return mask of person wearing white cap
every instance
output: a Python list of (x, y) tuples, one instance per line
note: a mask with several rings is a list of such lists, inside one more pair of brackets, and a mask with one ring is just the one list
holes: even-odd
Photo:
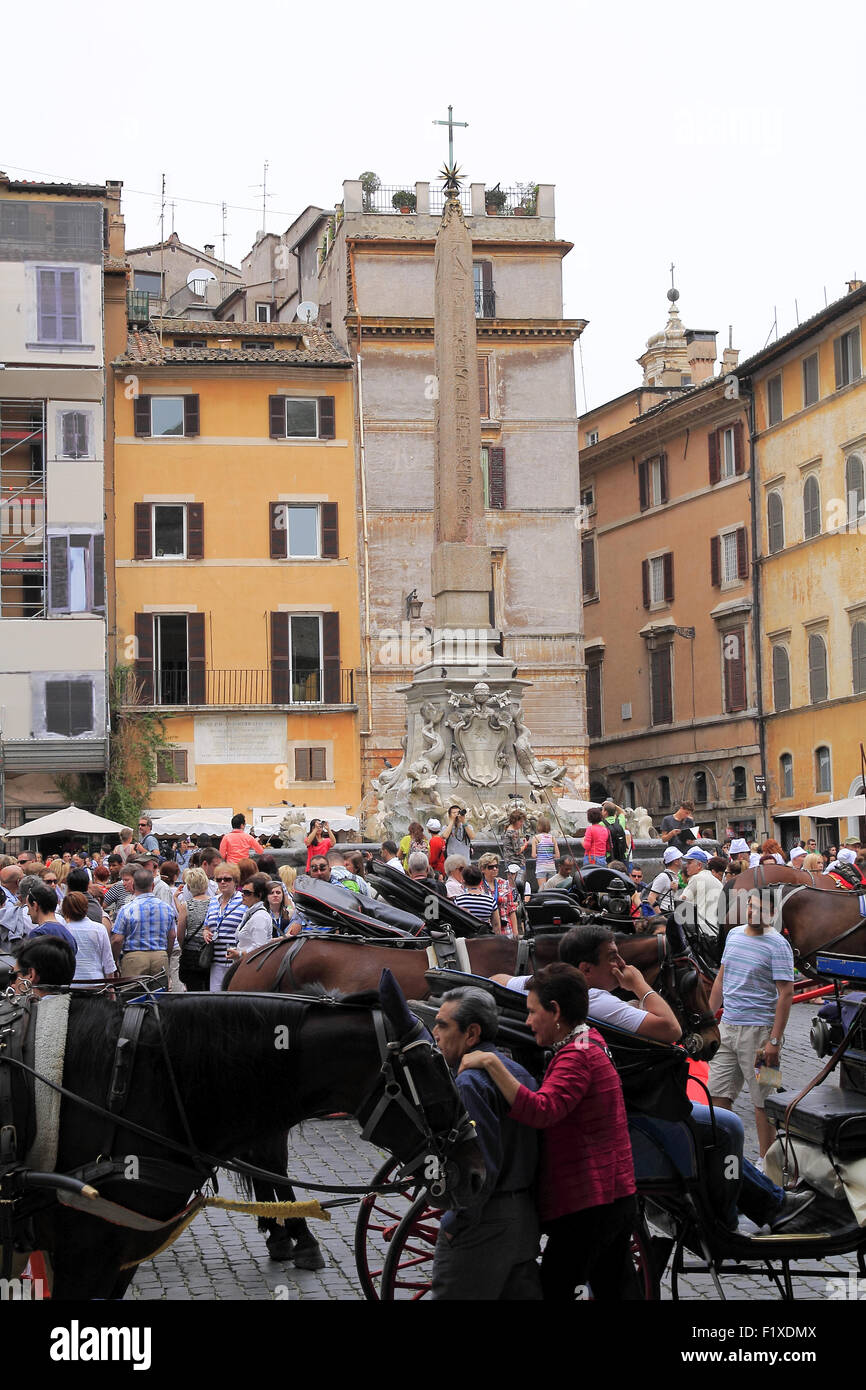
[(684, 925), (694, 927), (714, 940), (718, 933), (717, 906), (722, 890), (722, 882), (709, 868), (710, 856), (698, 847), (692, 849), (685, 855), (683, 865), (688, 879), (677, 912), (677, 919)]
[(745, 839), (741, 837), (733, 840), (730, 845), (729, 854), (733, 865), (739, 864), (739, 868), (736, 872), (742, 872), (748, 867), (750, 854), (751, 853), (749, 845)]
[(683, 859), (682, 851), (672, 846), (668, 846), (663, 853), (663, 867), (660, 873), (653, 879), (647, 899), (649, 906), (661, 912), (672, 912), (674, 908), (674, 893), (678, 886), (679, 880), (677, 870)]
[(789, 863), (791, 867), (801, 867), (799, 861), (806, 856), (806, 851), (799, 845), (795, 845), (791, 850), (789, 856)]
[(866, 881), (856, 861), (856, 854), (854, 850), (848, 847), (844, 847), (838, 850), (835, 861), (828, 865), (826, 872), (841, 888), (848, 889), (854, 888), (861, 889), (866, 885)]
[(436, 817), (431, 817), (426, 823), (426, 828), (430, 835), (428, 855), (431, 870), (436, 874), (442, 874), (444, 870), (445, 850), (445, 840), (441, 835), (441, 823)]

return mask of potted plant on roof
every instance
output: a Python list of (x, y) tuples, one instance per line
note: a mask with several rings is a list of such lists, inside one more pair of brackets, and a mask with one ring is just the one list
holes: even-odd
[(374, 202), (375, 194), (381, 186), (381, 181), (374, 171), (365, 171), (359, 177), (363, 196), (362, 203), (363, 211), (370, 212), (375, 211)]
[(515, 216), (537, 216), (538, 183), (517, 183), (516, 187), (519, 200), (513, 211)]
[(502, 215), (507, 203), (507, 195), (500, 187), (499, 183), (496, 185), (485, 190), (485, 205), (487, 215)]
[(392, 206), (403, 214), (407, 214), (415, 212), (416, 208), (416, 195), (412, 191), (401, 189), (395, 192), (392, 198)]

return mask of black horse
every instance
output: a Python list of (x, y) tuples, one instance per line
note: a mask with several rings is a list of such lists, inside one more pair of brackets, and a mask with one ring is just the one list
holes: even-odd
[[(160, 999), (158, 1015), (146, 1005), (126, 1104), (115, 1124), (65, 1097), (62, 1104), (56, 1171), (83, 1176), (97, 1187), (102, 1198), (162, 1222), (179, 1214), (215, 1164), (252, 1150), (259, 1157), (278, 1136), (303, 1119), (336, 1111), (357, 1112), (370, 1139), (403, 1160), (427, 1165), (431, 1152), (437, 1155), (449, 1202), (462, 1206), (476, 1198), (485, 1174), (479, 1149), (441, 1056), (435, 1052), (390, 977), (384, 977), (378, 995), (352, 996), (342, 1001), (242, 994), (186, 994)], [(62, 1205), (53, 1205), (35, 1214), (35, 1247), (49, 1252), (54, 1272), (55, 1299), (122, 1298), (138, 1264), (164, 1243), (150, 1231), (142, 1233)], [(63, 1083), (67, 1091), (104, 1108), (111, 1078), (123, 1009), (110, 1001), (92, 997), (72, 998)], [(137, 1134), (127, 1121), (207, 1157), (198, 1165), (158, 1141)], [(121, 1160), (114, 1175), (91, 1178), (84, 1172), (100, 1156)], [(381, 1019), (396, 1043), (387, 1051)], [(394, 1071), (383, 1074), (383, 1050)]]

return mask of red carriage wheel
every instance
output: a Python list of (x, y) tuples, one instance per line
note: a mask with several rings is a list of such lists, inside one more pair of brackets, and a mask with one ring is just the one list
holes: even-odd
[[(372, 1190), (362, 1200), (355, 1226), (354, 1245), (356, 1269), (364, 1298), (370, 1301), (378, 1301), (382, 1298), (381, 1285), (386, 1258), (391, 1242), (407, 1211), (413, 1206), (420, 1189), (417, 1182), (398, 1192), (385, 1194)], [(371, 1189), (389, 1185), (395, 1181), (401, 1165), (397, 1159), (389, 1158), (376, 1173), (371, 1183)]]
[(381, 1281), (380, 1300), (385, 1301), (417, 1301), (430, 1294), (432, 1286), (432, 1261), (441, 1219), (444, 1209), (429, 1205), (429, 1193), (422, 1191), (403, 1218), (390, 1240)]

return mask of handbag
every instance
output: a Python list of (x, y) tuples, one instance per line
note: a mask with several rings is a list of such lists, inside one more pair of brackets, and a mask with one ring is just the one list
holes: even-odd
[(214, 942), (202, 942), (197, 940), (205, 928), (203, 923), (189, 936), (185, 938), (181, 951), (181, 957), (179, 965), (179, 976), (183, 984), (191, 983), (187, 976), (194, 978), (210, 971), (213, 962), (215, 950)]

